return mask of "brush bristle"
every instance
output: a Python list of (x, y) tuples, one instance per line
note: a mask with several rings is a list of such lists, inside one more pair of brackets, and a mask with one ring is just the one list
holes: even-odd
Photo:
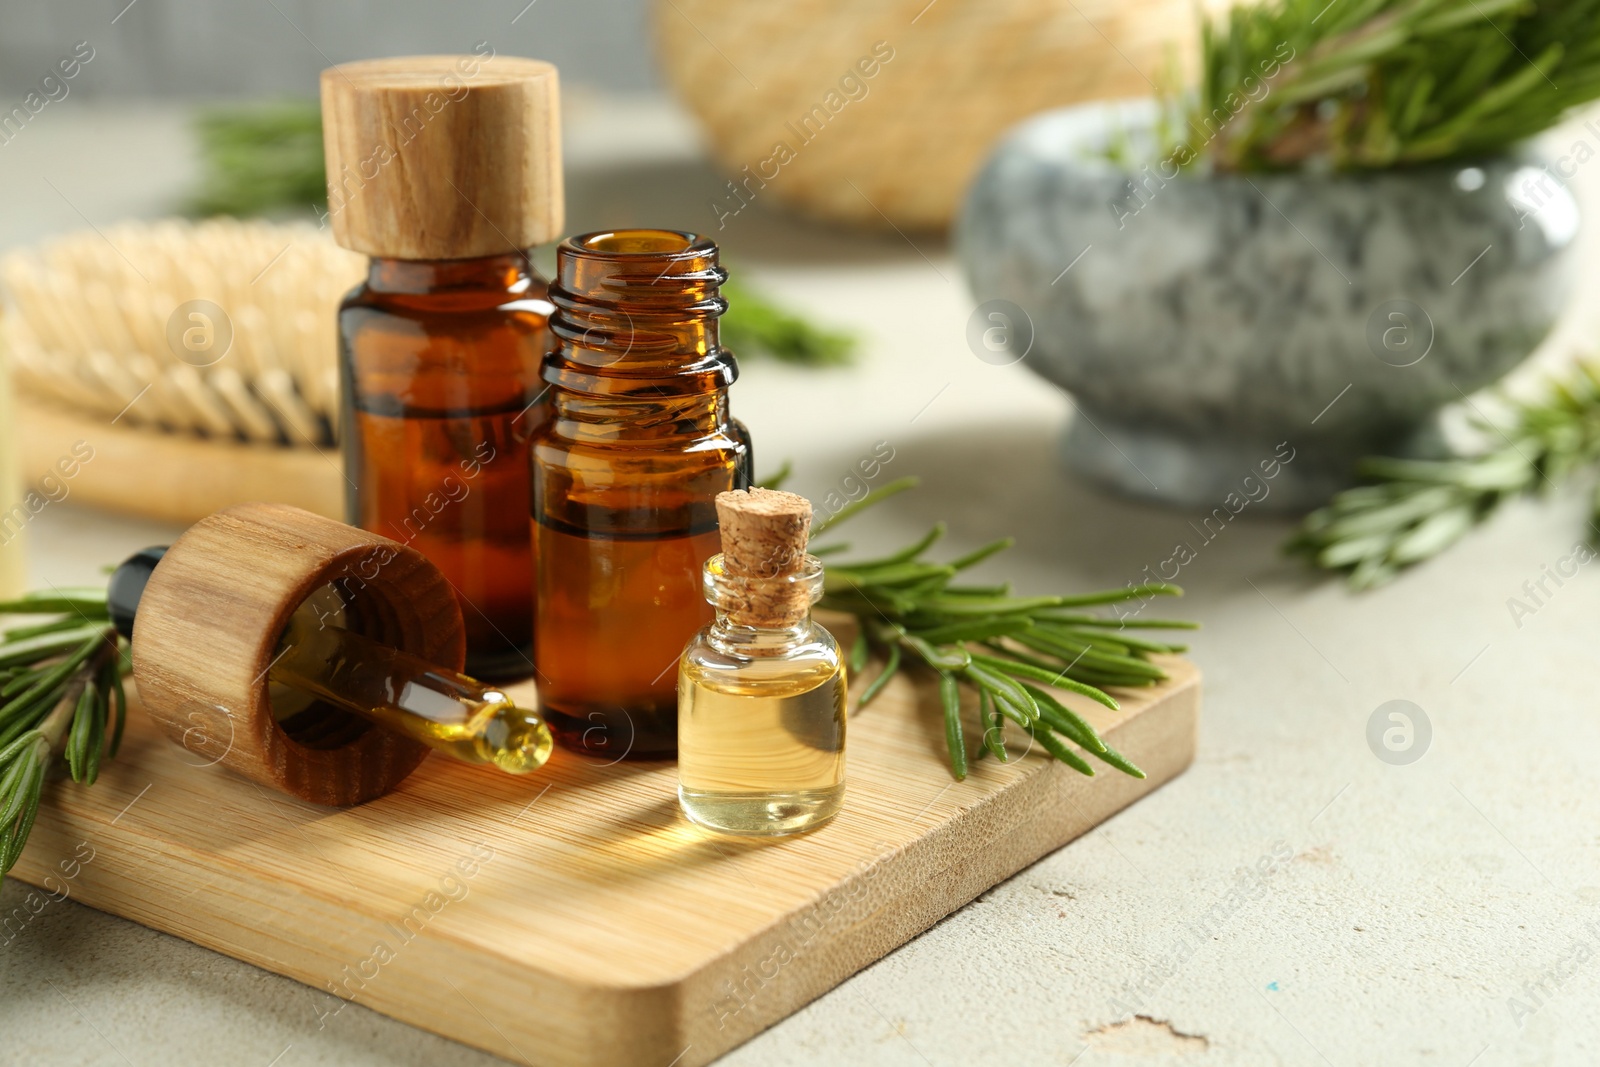
[[(74, 233), (0, 258), (6, 305), (0, 333), (20, 393), (122, 423), (159, 430), (298, 447), (333, 445), (338, 421), (336, 310), (342, 296), (365, 276), (365, 258), (341, 248), (315, 227), (220, 218), (197, 223), (179, 220), (132, 223)], [(232, 330), (231, 346), (215, 360), (183, 358), (168, 337), (181, 337), (186, 324), (179, 308), (191, 300), (208, 300), (222, 309)]]

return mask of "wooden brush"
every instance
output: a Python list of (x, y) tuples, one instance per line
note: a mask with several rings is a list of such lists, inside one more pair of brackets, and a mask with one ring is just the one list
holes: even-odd
[[(7, 313), (0, 320), (0, 341), (9, 353), (21, 401), (38, 396), (79, 412), (141, 427), (251, 443), (320, 448), (334, 443), (337, 424), (336, 310), (340, 298), (365, 275), (365, 257), (342, 249), (314, 227), (220, 218), (197, 223), (179, 220), (129, 223), (71, 234), (0, 258)], [(169, 342), (169, 325), (190, 300), (207, 300), (222, 308), (232, 328), (232, 345), (212, 365), (198, 366), (182, 358)]]

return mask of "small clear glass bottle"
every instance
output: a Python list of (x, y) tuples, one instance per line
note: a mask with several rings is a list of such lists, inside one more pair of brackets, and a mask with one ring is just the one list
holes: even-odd
[[(846, 670), (835, 638), (811, 619), (810, 608), (823, 593), (823, 566), (816, 557), (803, 554), (803, 539), (796, 564), (773, 576), (730, 575), (725, 553), (714, 556), (703, 566), (704, 593), (717, 614), (714, 622), (692, 637), (681, 658), (678, 677), (679, 799), (691, 821), (718, 832), (745, 835), (783, 835), (817, 827), (839, 812), (844, 793), (847, 686)], [(724, 549), (728, 549), (728, 520), (724, 512)]]

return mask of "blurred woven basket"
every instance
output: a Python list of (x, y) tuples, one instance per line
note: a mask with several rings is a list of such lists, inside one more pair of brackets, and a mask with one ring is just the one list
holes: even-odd
[[(81, 500), (186, 523), (241, 499), (273, 499), (337, 515), (341, 481), (335, 445), (338, 400), (335, 311), (340, 298), (365, 274), (364, 258), (340, 248), (312, 227), (218, 219), (201, 222), (130, 223), (72, 234), (0, 258), (5, 301), (0, 336), (14, 378), (23, 474), (38, 477), (81, 439), (96, 451), (70, 487)], [(228, 342), (213, 353), (185, 353), (172, 341), (191, 325), (189, 301), (215, 304), (206, 326)]]
[[(764, 169), (778, 176), (746, 187), (757, 200), (768, 196), (807, 213), (849, 223), (929, 229), (948, 225), (963, 189), (990, 146), (1013, 123), (1035, 112), (1088, 99), (1148, 95), (1173, 56), (1187, 57), (1194, 36), (1195, 0), (789, 0), (782, 4), (730, 4), (722, 0), (657, 0), (652, 13), (657, 50), (668, 80), (708, 131), (713, 153), (726, 170), (742, 181), (746, 165), (755, 173), (783, 142), (795, 153), (791, 161)], [(837, 109), (812, 140), (802, 143), (791, 127), (832, 91)], [(893, 55), (868, 79), (856, 67), (882, 41)], [(839, 82), (853, 71), (867, 94), (852, 101)], [(739, 207), (731, 191), (726, 194), (727, 210)]]

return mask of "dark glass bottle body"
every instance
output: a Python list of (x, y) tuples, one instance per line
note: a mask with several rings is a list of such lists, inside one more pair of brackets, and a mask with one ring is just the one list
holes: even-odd
[(701, 564), (719, 548), (714, 496), (751, 483), (748, 431), (729, 416), (727, 391), (737, 375), (735, 360), (718, 345), (716, 319), (727, 306), (717, 292), (727, 273), (718, 266), (715, 244), (695, 235), (663, 230), (631, 230), (571, 237), (557, 249), (557, 279), (551, 287), (553, 348), (543, 364), (550, 405), (532, 441), (535, 640), (541, 706), (559, 745), (605, 758), (654, 759), (674, 756), (677, 744), (676, 666), (685, 641), (713, 618), (701, 592)]
[(344, 299), (339, 316), (347, 522), (416, 547), (448, 577), (460, 601), (468, 638), (467, 672), (483, 678), (506, 678), (531, 673), (532, 565), (526, 516), (529, 506), (527, 442), (538, 412), (530, 409), (540, 392), (539, 362), (549, 344), (547, 287), (521, 252), (467, 259), (418, 261), (373, 258), (367, 280)]

